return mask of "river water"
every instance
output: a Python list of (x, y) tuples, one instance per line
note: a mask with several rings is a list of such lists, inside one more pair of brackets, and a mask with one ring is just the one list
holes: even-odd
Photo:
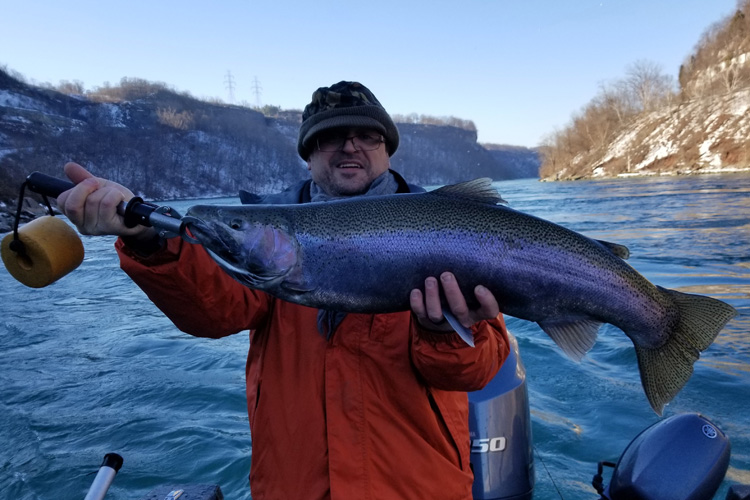
[[(105, 452), (118, 452), (125, 463), (109, 492), (108, 499), (138, 499), (161, 484), (219, 483), (227, 499), (250, 499), (247, 482), (251, 451), (244, 395), (244, 366), (249, 342), (245, 333), (219, 340), (193, 338), (178, 331), (119, 270), (111, 237), (84, 237), (86, 260), (76, 271), (45, 289), (29, 289), (16, 282), (3, 268), (0, 276), (0, 499), (83, 499)], [(715, 499), (724, 499), (729, 484), (750, 482), (750, 174), (549, 183), (523, 179), (495, 184), (512, 207), (551, 220), (592, 237), (624, 244), (631, 249), (630, 263), (655, 284), (687, 292), (705, 294), (730, 302), (739, 312), (697, 363), (692, 379), (665, 411), (665, 416), (697, 411), (713, 421), (732, 441), (732, 456), (727, 476)], [(526, 367), (532, 413), (536, 466), (535, 499), (597, 499), (590, 482), (599, 460), (615, 460), (635, 435), (659, 419), (649, 407), (641, 388), (632, 344), (617, 328), (605, 326), (597, 344), (581, 363), (570, 362), (536, 325), (508, 317), (508, 325), (519, 340), (521, 356)], [(183, 209), (198, 201), (180, 201), (172, 205)]]

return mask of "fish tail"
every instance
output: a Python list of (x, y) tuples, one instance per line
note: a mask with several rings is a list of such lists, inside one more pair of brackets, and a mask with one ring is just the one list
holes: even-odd
[(663, 292), (669, 295), (679, 309), (679, 321), (668, 337), (668, 341), (659, 348), (652, 349), (635, 346), (642, 383), (649, 402), (656, 413), (661, 416), (665, 405), (671, 401), (687, 382), (693, 371), (693, 365), (699, 358), (701, 352), (708, 348), (728, 321), (738, 313), (733, 307), (719, 300), (709, 297), (684, 293), (658, 287)]

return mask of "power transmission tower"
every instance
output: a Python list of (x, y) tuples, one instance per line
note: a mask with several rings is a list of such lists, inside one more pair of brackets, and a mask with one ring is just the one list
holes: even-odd
[(257, 108), (261, 108), (261, 100), (262, 88), (257, 77), (258, 76), (255, 76), (253, 81), (253, 85), (252, 89), (255, 97), (255, 103)]
[(235, 85), (233, 76), (228, 69), (224, 80), (225, 86), (228, 92), (229, 98), (229, 103), (232, 104), (234, 103), (234, 91)]

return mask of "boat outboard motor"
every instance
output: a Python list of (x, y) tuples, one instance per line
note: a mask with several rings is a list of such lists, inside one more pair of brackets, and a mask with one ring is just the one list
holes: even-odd
[(531, 422), (524, 366), (520, 358), (516, 339), (509, 335), (511, 349), (508, 357), (498, 373), (486, 387), (479, 391), (469, 393), (469, 425), (471, 440), (471, 465), (475, 476), (472, 491), (474, 500), (498, 500), (502, 499), (525, 500), (531, 499), (534, 483), (533, 450), (531, 434)]
[(715, 425), (704, 417), (694, 413), (685, 413), (664, 419), (642, 431), (626, 448), (615, 467), (609, 487), (602, 492), (602, 465), (611, 465), (600, 461), (599, 472), (594, 478), (593, 485), (605, 500), (709, 500), (713, 498), (727, 472), (730, 456), (730, 444), (726, 435)]

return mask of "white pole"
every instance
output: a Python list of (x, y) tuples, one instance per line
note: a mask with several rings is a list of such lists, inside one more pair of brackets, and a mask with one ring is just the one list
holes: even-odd
[(109, 453), (104, 456), (102, 464), (84, 500), (103, 500), (110, 486), (123, 463), (123, 458), (119, 455), (115, 453)]

